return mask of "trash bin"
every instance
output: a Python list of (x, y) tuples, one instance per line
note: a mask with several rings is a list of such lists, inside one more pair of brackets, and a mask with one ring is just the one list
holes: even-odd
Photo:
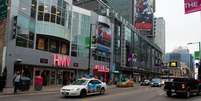
[(42, 90), (43, 82), (43, 78), (40, 76), (36, 76), (35, 78), (35, 82), (34, 85), (35, 83), (34, 87), (36, 91), (38, 91)]
[(5, 81), (3, 77), (4, 76), (0, 76), (0, 92), (2, 92), (5, 85)]

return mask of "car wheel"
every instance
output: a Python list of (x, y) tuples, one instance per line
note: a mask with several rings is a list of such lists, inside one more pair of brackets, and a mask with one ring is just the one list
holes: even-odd
[(80, 95), (80, 97), (85, 97), (87, 94), (86, 90), (81, 90)]
[(101, 88), (100, 93), (100, 95), (103, 95), (105, 93), (105, 89), (103, 88)]
[(171, 97), (172, 96), (172, 92), (168, 91), (166, 93), (168, 97)]

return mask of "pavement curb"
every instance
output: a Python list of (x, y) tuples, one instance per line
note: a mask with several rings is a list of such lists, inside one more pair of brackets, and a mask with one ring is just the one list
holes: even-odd
[[(52, 90), (43, 89), (45, 90), (42, 89), (41, 91), (35, 91), (34, 89), (27, 91), (20, 91), (16, 94), (13, 93), (13, 88), (8, 88), (11, 90), (8, 92), (0, 92), (0, 97), (3, 96), (16, 95), (21, 95), (34, 94), (47, 93), (59, 92), (59, 91), (61, 87), (57, 87), (59, 88), (52, 88)], [(117, 88), (116, 85), (112, 85), (107, 87), (108, 89), (112, 89)]]

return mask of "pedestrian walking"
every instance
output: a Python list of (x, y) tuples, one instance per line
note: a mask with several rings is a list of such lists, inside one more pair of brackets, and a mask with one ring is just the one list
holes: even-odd
[(20, 72), (18, 70), (17, 72), (13, 79), (14, 87), (14, 94), (18, 93), (17, 92), (17, 90), (19, 90), (21, 78)]

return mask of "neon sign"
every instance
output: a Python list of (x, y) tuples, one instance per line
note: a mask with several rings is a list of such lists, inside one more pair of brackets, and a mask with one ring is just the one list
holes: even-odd
[(56, 66), (60, 67), (67, 68), (69, 67), (71, 62), (71, 58), (68, 56), (56, 54), (53, 54), (53, 65)]

